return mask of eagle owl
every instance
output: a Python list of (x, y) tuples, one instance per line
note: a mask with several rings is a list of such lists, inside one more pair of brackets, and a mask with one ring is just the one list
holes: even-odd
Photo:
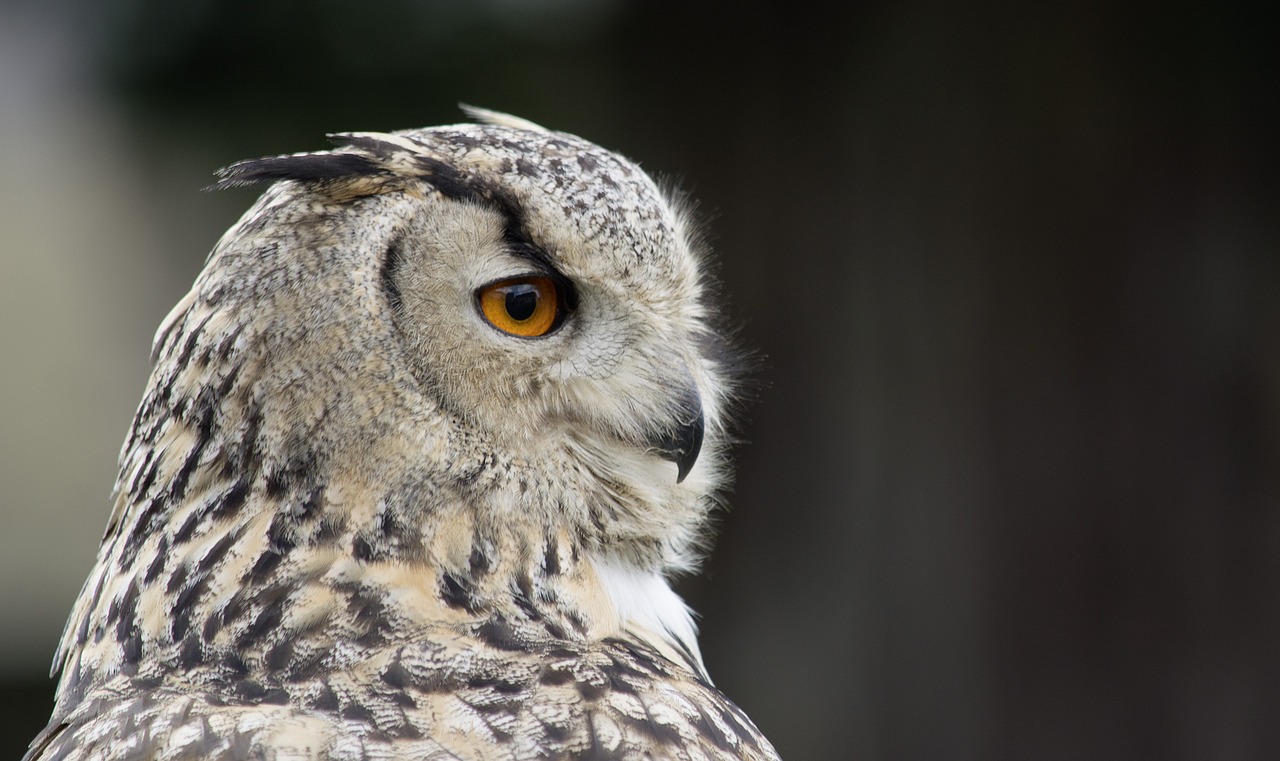
[(246, 161), (222, 171), (218, 187), (272, 183), (255, 205), (221, 238), (193, 287), (161, 324), (154, 342), (156, 364), (123, 448), (112, 515), (95, 565), (70, 617), (55, 660), (59, 692), (50, 725), (33, 743), (27, 759), (774, 759), (775, 751), (743, 712), (713, 686), (702, 663), (690, 612), (668, 584), (668, 575), (692, 569), (706, 519), (726, 478), (726, 414), (734, 382), (722, 339), (711, 327), (705, 275), (684, 215), (635, 164), (576, 137), (504, 115), (476, 110), (477, 123), (392, 133), (334, 135), (335, 150)]

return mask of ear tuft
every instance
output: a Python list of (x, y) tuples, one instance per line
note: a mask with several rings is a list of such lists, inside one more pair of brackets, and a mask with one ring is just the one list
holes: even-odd
[(547, 128), (525, 119), (501, 112), (465, 104), (459, 104), (460, 109), (470, 118), (480, 123), (514, 129), (545, 133), (551, 132)]

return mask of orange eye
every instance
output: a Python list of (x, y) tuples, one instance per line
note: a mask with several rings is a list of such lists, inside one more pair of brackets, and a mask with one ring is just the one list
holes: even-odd
[(496, 282), (483, 287), (477, 293), (480, 310), (487, 321), (497, 329), (515, 336), (529, 338), (545, 335), (558, 325), (561, 310), (559, 290), (556, 283), (549, 277), (532, 275)]

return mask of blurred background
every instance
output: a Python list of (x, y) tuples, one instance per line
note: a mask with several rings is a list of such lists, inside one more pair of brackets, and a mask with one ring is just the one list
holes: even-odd
[(0, 757), (17, 759), (53, 705), (47, 664), (107, 519), (116, 454), (146, 379), (151, 333), (194, 278), (215, 240), (253, 200), (253, 191), (200, 194), (215, 169), (241, 158), (325, 147), (324, 132), (405, 128), (460, 121), (459, 100), (514, 113), (616, 149), (695, 194), (709, 223), (731, 320), (761, 359), (738, 462), (738, 482), (704, 575), (680, 583), (701, 618), (710, 672), (790, 759), (1259, 759), (1280, 757), (1280, 171), (1276, 26), (1223, 3), (1139, 6), (1088, 1), (1050, 10), (1012, 2), (960, 7), (915, 0), (862, 4), (818, 16), (795, 3), (712, 5), (630, 0), (283, 2), (276, 0), (0, 0)]

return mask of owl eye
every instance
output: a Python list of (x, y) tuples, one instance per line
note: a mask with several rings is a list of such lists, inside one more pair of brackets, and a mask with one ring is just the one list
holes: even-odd
[(498, 330), (519, 337), (531, 338), (546, 335), (558, 326), (561, 321), (563, 308), (560, 287), (551, 277), (530, 275), (495, 282), (481, 288), (477, 293), (479, 309), (487, 321)]

